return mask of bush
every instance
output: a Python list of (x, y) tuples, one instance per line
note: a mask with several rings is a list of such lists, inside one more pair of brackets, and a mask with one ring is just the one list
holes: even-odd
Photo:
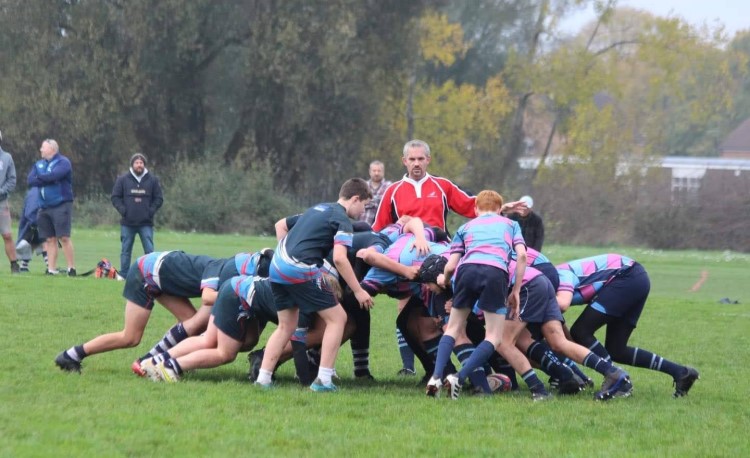
[(281, 218), (300, 211), (290, 203), (290, 198), (274, 191), (271, 170), (267, 163), (259, 164), (246, 171), (237, 164), (229, 166), (217, 160), (205, 159), (201, 161), (180, 161), (171, 174), (169, 182), (163, 184), (165, 199), (160, 215), (160, 220), (166, 225), (174, 229), (207, 232), (236, 232), (258, 234), (274, 234), (274, 223)]

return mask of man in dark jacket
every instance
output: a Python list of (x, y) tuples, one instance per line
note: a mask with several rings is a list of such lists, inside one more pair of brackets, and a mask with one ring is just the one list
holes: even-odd
[(518, 200), (526, 203), (527, 206), (507, 215), (511, 219), (517, 221), (521, 228), (523, 236), (527, 246), (541, 252), (544, 241), (544, 225), (541, 216), (532, 210), (533, 204), (533, 198), (527, 195)]
[(37, 218), (39, 236), (47, 241), (48, 261), (47, 274), (57, 275), (58, 240), (61, 246), (67, 262), (67, 276), (75, 276), (74, 249), (71, 236), (73, 202), (74, 198), (72, 184), (72, 168), (70, 160), (59, 152), (58, 143), (52, 139), (45, 139), (40, 148), (41, 158), (30, 171), (27, 180), (28, 187), (38, 187), (40, 194), (39, 203), (40, 207)]
[(145, 255), (154, 251), (153, 234), (153, 219), (155, 214), (162, 205), (163, 201), (162, 191), (158, 178), (149, 172), (146, 168), (146, 158), (143, 154), (137, 153), (130, 158), (130, 171), (117, 178), (112, 192), (111, 199), (113, 205), (121, 215), (121, 254), (120, 259), (121, 265), (120, 274), (126, 278), (130, 266), (132, 250), (136, 233), (140, 238)]

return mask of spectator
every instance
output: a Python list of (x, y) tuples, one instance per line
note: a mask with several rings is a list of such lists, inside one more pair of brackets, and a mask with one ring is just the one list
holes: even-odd
[(517, 221), (522, 231), (523, 236), (527, 246), (541, 252), (544, 240), (544, 225), (541, 216), (532, 210), (534, 203), (532, 196), (525, 195), (519, 199), (519, 202), (524, 202), (525, 206), (516, 207), (515, 211), (508, 213), (508, 218)]
[(29, 264), (34, 253), (42, 255), (45, 263), (45, 269), (47, 269), (48, 254), (44, 246), (44, 241), (39, 235), (37, 221), (40, 195), (38, 187), (30, 187), (27, 192), (24, 202), (23, 209), (19, 219), (18, 234), (16, 241), (16, 251), (19, 258), (20, 272), (22, 273), (29, 272)]
[[(0, 233), (3, 239), (6, 255), (10, 261), (11, 273), (20, 273), (20, 268), (17, 260), (17, 256), (11, 233), (11, 219), (8, 201), (9, 194), (15, 190), (16, 184), (16, 171), (13, 159), (10, 153), (4, 151), (0, 146)], [(0, 145), (2, 141), (2, 134), (0, 131)]]
[(162, 205), (163, 201), (162, 191), (158, 177), (150, 173), (146, 167), (147, 159), (143, 154), (137, 153), (131, 157), (129, 172), (119, 176), (116, 181), (112, 192), (111, 199), (113, 205), (121, 215), (121, 239), (120, 272), (122, 276), (126, 278), (131, 262), (132, 250), (136, 234), (139, 236), (145, 255), (154, 251), (153, 233), (154, 235), (153, 223), (154, 215)]
[(387, 188), (392, 183), (384, 178), (384, 165), (380, 160), (376, 160), (370, 163), (369, 172), (370, 180), (366, 181), (368, 185), (373, 197), (369, 203), (365, 207), (364, 213), (360, 216), (359, 220), (364, 221), (371, 225), (374, 223), (376, 214), (380, 203)]
[(60, 242), (67, 264), (67, 276), (76, 276), (76, 272), (74, 260), (74, 249), (71, 237), (73, 193), (72, 186), (72, 167), (68, 158), (60, 154), (58, 143), (52, 139), (47, 139), (41, 144), (40, 151), (42, 159), (37, 162), (28, 175), (28, 185), (39, 187), (40, 191), (40, 208), (37, 221), (40, 238), (47, 240), (48, 264), (47, 274), (55, 276), (59, 273), (57, 269), (58, 241)]
[(394, 183), (387, 188), (379, 206), (373, 226), (374, 231), (379, 231), (389, 224), (393, 224), (402, 216), (406, 215), (421, 218), (426, 225), (434, 226), (446, 230), (446, 219), (449, 209), (468, 218), (475, 218), (475, 198), (447, 179), (428, 175), (427, 168), (431, 159), (431, 154), (429, 146), (426, 142), (419, 140), (411, 140), (404, 145), (402, 161), (407, 170), (406, 175), (400, 180)]

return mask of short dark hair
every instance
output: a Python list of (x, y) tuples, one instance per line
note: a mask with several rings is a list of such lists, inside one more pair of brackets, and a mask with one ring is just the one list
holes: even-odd
[(352, 178), (348, 180), (340, 187), (339, 198), (345, 199), (349, 199), (357, 195), (361, 200), (372, 199), (372, 194), (366, 181), (361, 178)]

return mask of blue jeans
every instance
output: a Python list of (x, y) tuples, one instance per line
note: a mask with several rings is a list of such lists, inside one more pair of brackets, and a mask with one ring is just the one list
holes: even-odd
[(124, 277), (126, 277), (131, 264), (131, 256), (136, 234), (139, 235), (143, 249), (145, 255), (154, 251), (153, 234), (153, 226), (129, 226), (121, 225), (121, 241), (122, 245), (120, 259), (121, 268), (119, 273)]

